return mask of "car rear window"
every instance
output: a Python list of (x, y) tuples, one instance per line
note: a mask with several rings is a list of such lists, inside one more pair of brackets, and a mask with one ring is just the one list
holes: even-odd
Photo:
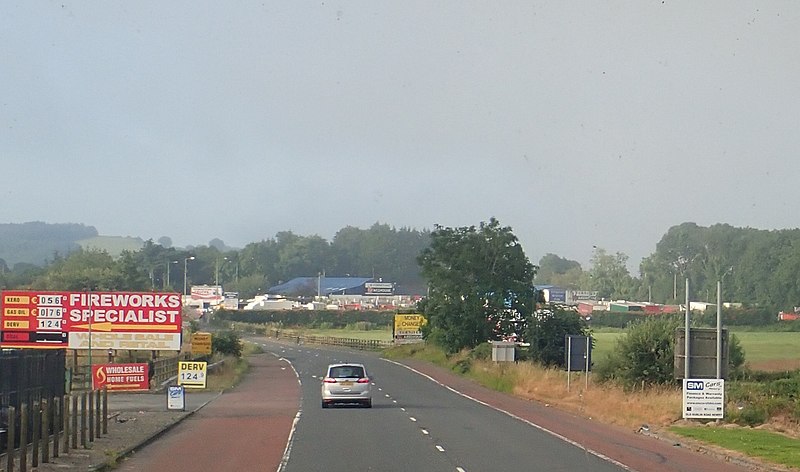
[(364, 378), (364, 369), (360, 366), (337, 366), (330, 369), (330, 377), (335, 378)]

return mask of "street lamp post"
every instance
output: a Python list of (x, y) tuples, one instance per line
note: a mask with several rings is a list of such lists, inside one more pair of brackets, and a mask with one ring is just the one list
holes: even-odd
[(184, 279), (183, 294), (187, 296), (187, 278), (188, 260), (194, 260), (196, 256), (189, 256), (191, 257), (184, 258)]
[(176, 264), (180, 261), (175, 260), (171, 261), (168, 261), (166, 265), (167, 269), (166, 276), (166, 286), (162, 288), (166, 289), (167, 287), (171, 287), (170, 282), (170, 274), (171, 266), (172, 264)]
[[(223, 274), (222, 274), (224, 277), (224, 273), (228, 270), (224, 268), (228, 267), (227, 266), (226, 264), (233, 261), (232, 259), (226, 256), (222, 258), (222, 262)], [(220, 281), (218, 280), (217, 279), (216, 285), (220, 285)], [(237, 276), (238, 274), (238, 265), (237, 267)], [(219, 268), (217, 270), (219, 273)]]

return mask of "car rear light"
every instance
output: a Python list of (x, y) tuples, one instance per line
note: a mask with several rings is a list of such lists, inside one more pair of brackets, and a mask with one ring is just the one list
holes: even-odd
[(335, 378), (333, 378), (327, 377), (323, 379), (323, 383), (335, 383), (337, 382)]
[(370, 382), (369, 378), (362, 378), (358, 379), (357, 383), (368, 383)]

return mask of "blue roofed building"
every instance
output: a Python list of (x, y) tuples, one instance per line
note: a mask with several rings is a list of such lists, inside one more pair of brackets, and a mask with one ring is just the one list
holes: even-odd
[(288, 297), (305, 297), (337, 295), (363, 295), (365, 292), (365, 284), (373, 279), (371, 278), (355, 277), (323, 277), (298, 277), (282, 284), (271, 287), (267, 290), (270, 295), (282, 295)]

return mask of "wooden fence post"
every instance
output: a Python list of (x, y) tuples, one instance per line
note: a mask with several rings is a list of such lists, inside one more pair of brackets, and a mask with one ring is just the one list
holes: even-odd
[(87, 431), (87, 417), (86, 413), (87, 403), (87, 396), (85, 392), (81, 394), (81, 400), (80, 423), (80, 444), (82, 448), (87, 448), (87, 439), (86, 435)]
[(108, 434), (108, 389), (106, 386), (103, 391), (103, 412), (102, 416), (103, 420), (102, 426), (103, 434)]
[(65, 395), (63, 399), (63, 422), (64, 434), (63, 451), (68, 454), (70, 446), (70, 439), (72, 434), (71, 425), (72, 418), (71, 417), (71, 395)]
[(53, 449), (52, 458), (59, 458), (60, 435), (63, 428), (63, 406), (60, 398), (53, 396), (53, 423), (52, 427), (53, 431)]
[(49, 456), (50, 458), (49, 450), (50, 424), (51, 402), (47, 400), (42, 400), (41, 417), (41, 460), (42, 463), (49, 463)]
[(6, 468), (7, 472), (14, 472), (15, 444), (15, 438), (16, 410), (13, 406), (8, 406), (8, 411), (7, 445), (6, 449), (7, 457), (7, 466)]
[(78, 449), (78, 417), (79, 413), (78, 400), (78, 396), (73, 395), (71, 398), (72, 402), (71, 415), (71, 422), (72, 426), (71, 431), (71, 438), (72, 436), (71, 447), (73, 449)]
[(28, 434), (28, 406), (25, 404), (21, 404), (20, 413), (20, 435), (19, 433), (20, 441), (19, 453), (20, 463), (20, 472), (26, 472), (27, 468), (27, 464), (28, 442), (27, 438)]
[(32, 418), (33, 416), (33, 435), (32, 440), (31, 463), (32, 467), (38, 467), (39, 463), (39, 459), (41, 430), (41, 404), (36, 401), (33, 405)]
[(101, 438), (101, 425), (102, 415), (101, 394), (101, 390), (98, 389), (95, 394), (96, 398), (95, 405), (96, 409), (95, 414), (95, 428), (96, 438)]
[(89, 442), (94, 442), (95, 437), (94, 434), (94, 397), (93, 393), (90, 389), (87, 394), (88, 398), (88, 436)]

